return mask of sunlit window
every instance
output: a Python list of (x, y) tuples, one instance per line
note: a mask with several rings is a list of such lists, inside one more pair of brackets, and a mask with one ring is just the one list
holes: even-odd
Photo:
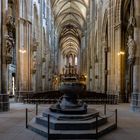
[(77, 65), (77, 57), (75, 57), (75, 65)]

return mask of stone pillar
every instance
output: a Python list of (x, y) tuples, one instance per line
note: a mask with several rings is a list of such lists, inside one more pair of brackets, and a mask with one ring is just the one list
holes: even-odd
[[(1, 30), (2, 25), (1, 27), (2, 23), (1, 24), (2, 20), (1, 22), (2, 17), (2, 13), (1, 8), (2, 10), (1, 1), (1, 0), (0, 1), (0, 48), (2, 47), (2, 28)], [(1, 71), (1, 66), (2, 68), (1, 64), (1, 59), (2, 61), (1, 57), (2, 59), (1, 53), (2, 55), (1, 49), (0, 50), (0, 94), (1, 92), (1, 74), (2, 76)]]
[(133, 67), (133, 89), (132, 96), (131, 107), (133, 111), (137, 111), (140, 112), (140, 72), (139, 74), (140, 70), (140, 1), (138, 0), (134, 0), (135, 11), (136, 27), (134, 29), (134, 40), (136, 44), (136, 48), (135, 63)]
[(114, 90), (114, 94), (118, 95), (119, 97), (120, 102), (124, 101), (123, 100), (123, 95), (121, 95), (125, 92), (122, 93), (122, 85), (123, 77), (122, 73), (123, 69), (122, 68), (122, 63), (121, 65), (122, 61), (122, 57), (124, 57), (120, 54), (119, 56), (118, 53), (120, 53), (121, 49), (121, 23), (119, 22), (117, 22), (114, 27), (114, 43), (115, 41), (114, 46), (114, 60), (115, 58), (114, 65), (115, 69), (114, 70), (114, 78), (115, 80), (111, 82), (114, 82), (114, 88), (115, 86)]
[(6, 56), (5, 41), (4, 34), (6, 31), (6, 23), (4, 21), (5, 18), (4, 17), (6, 9), (6, 3), (7, 1), (0, 0), (0, 49), (1, 47), (0, 52), (0, 68), (1, 66), (0, 73), (0, 112), (3, 111), (8, 111), (9, 109), (9, 95), (7, 93), (7, 69)]
[(32, 52), (32, 89), (35, 93), (36, 89), (36, 77), (37, 63), (37, 52), (38, 44), (39, 44), (37, 39), (33, 39)]
[(16, 86), (17, 88), (16, 99), (19, 99), (16, 101), (22, 101), (22, 97), (27, 93), (30, 91), (31, 87), (30, 70), (30, 53), (31, 55), (30, 48), (31, 26), (29, 21), (21, 18), (19, 18), (18, 23), (17, 32), (17, 36), (16, 40), (17, 48), (16, 47), (17, 51), (17, 75)]
[(59, 73), (64, 74), (65, 65), (67, 64), (66, 56), (63, 56), (60, 52), (59, 56), (60, 54), (59, 65)]
[(74, 67), (75, 63), (75, 55), (72, 55), (72, 64)]
[(87, 90), (90, 90), (90, 62), (91, 64), (90, 57), (90, 47), (88, 43), (87, 48), (87, 81), (86, 82), (87, 86)]
[(81, 55), (80, 58), (80, 64), (81, 62), (80, 67), (80, 72), (83, 74), (87, 74), (86, 72), (86, 68), (85, 70), (86, 67), (85, 66), (86, 62), (85, 64), (86, 58), (86, 50), (85, 49), (86, 45), (85, 42), (86, 44), (86, 39), (85, 35), (83, 35), (81, 41), (81, 48), (80, 52), (81, 50), (80, 55)]

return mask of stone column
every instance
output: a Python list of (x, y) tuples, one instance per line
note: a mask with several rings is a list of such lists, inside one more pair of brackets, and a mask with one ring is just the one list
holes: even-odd
[(1, 26), (2, 28), (1, 24), (2, 25), (1, 21), (2, 17), (2, 13), (1, 8), (2, 10), (1, 1), (1, 0), (0, 1), (0, 95), (1, 93), (1, 69), (2, 65), (1, 67), (1, 62), (2, 58), (1, 60), (2, 55), (1, 57), (2, 51), (1, 53), (2, 41), (2, 31)]
[(87, 56), (86, 51), (87, 53), (86, 48), (86, 37), (84, 34), (81, 40), (81, 66), (80, 70), (82, 74), (86, 74), (87, 75), (86, 69), (85, 65), (86, 65)]
[(121, 49), (121, 23), (119, 22), (117, 22), (114, 27), (114, 43), (115, 41), (114, 46), (114, 60), (115, 58), (114, 65), (115, 69), (114, 70), (114, 78), (115, 80), (111, 82), (114, 82), (114, 88), (115, 86), (114, 90), (114, 94), (118, 95), (118, 96), (120, 100), (120, 102), (122, 102), (123, 96), (122, 94), (125, 92), (122, 93), (122, 85), (123, 77), (122, 72), (123, 70), (121, 62), (122, 64), (122, 57), (124, 57), (120, 54), (119, 56), (118, 53), (120, 53)]
[(59, 65), (60, 69), (59, 67), (59, 73), (64, 74), (65, 65), (67, 65), (67, 61), (66, 56), (64, 56), (60, 53)]
[(17, 80), (16, 86), (17, 88), (16, 99), (19, 99), (16, 101), (22, 101), (22, 96), (23, 98), (24, 94), (29, 93), (29, 92), (31, 88), (31, 84), (30, 86), (31, 81), (30, 76), (30, 65), (31, 65), (29, 61), (30, 61), (30, 38), (31, 30), (30, 32), (31, 27), (30, 22), (21, 18), (20, 17), (18, 21), (17, 34), (16, 42), (17, 46), (16, 48), (17, 50), (17, 78), (16, 76)]
[(72, 55), (72, 64), (74, 67), (75, 63), (75, 55)]
[(5, 18), (3, 17), (6, 17), (6, 12), (5, 14), (6, 9), (6, 5), (7, 1), (0, 0), (0, 26), (1, 30), (0, 33), (1, 38), (0, 42), (1, 44), (0, 49), (1, 47), (0, 52), (0, 68), (1, 66), (0, 75), (1, 73), (0, 78), (0, 84), (1, 82), (0, 91), (0, 112), (3, 111), (8, 111), (9, 109), (9, 95), (7, 93), (7, 70), (6, 55), (6, 46), (5, 48), (6, 44), (5, 46), (6, 41), (4, 40), (6, 40), (5, 37), (5, 33), (7, 29), (6, 28), (6, 24), (4, 20)]
[(136, 27), (134, 29), (134, 40), (136, 44), (136, 50), (135, 59), (135, 63), (133, 67), (133, 89), (132, 96), (131, 107), (133, 111), (137, 111), (140, 112), (140, 0), (134, 0), (135, 14), (134, 16), (136, 20)]
[(36, 76), (37, 62), (37, 52), (38, 44), (39, 44), (37, 40), (35, 39), (33, 39), (33, 44), (31, 49), (32, 51), (32, 89), (35, 93), (36, 89)]
[(87, 86), (87, 90), (90, 90), (90, 61), (91, 63), (90, 58), (90, 47), (88, 43), (87, 46), (87, 82), (86, 80), (87, 84), (86, 82)]

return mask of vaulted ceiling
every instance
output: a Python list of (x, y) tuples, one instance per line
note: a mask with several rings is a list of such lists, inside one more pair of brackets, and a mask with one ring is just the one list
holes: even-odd
[(59, 33), (60, 39), (60, 47), (62, 51), (63, 55), (71, 54), (78, 55), (80, 47), (80, 42), (83, 30), (84, 30), (85, 22), (86, 21), (87, 9), (89, 5), (89, 0), (51, 0), (52, 6), (53, 11), (55, 19), (55, 24)]

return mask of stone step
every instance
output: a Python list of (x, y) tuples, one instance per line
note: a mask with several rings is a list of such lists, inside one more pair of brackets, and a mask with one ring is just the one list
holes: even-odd
[(45, 110), (42, 114), (43, 117), (47, 117), (49, 113), (50, 116), (59, 120), (64, 120), (62, 121), (67, 120), (85, 120), (89, 119), (94, 118), (99, 115), (99, 111), (95, 110), (96, 109), (91, 109), (89, 108), (86, 114), (81, 114), (77, 115), (79, 114), (74, 115), (72, 114), (68, 115), (70, 114), (65, 114), (52, 112), (48, 109)]
[[(95, 139), (96, 137), (96, 129), (88, 130), (56, 130), (50, 129), (50, 139)], [(47, 131), (48, 133), (47, 127), (44, 126), (36, 123), (35, 118), (29, 123), (28, 128), (37, 133), (43, 136), (48, 137)], [(107, 123), (103, 125), (98, 127), (98, 137), (100, 137), (100, 136), (109, 132), (116, 128), (116, 125), (110, 122), (107, 122)]]
[[(68, 120), (69, 121), (56, 120), (56, 119), (51, 117), (50, 120), (50, 128), (51, 128), (55, 130), (66, 130), (64, 129), (71, 130), (88, 130), (92, 129), (96, 127), (96, 118), (93, 118), (88, 120), (80, 121), (81, 120), (76, 121)], [(37, 116), (36, 119), (36, 123), (43, 125), (43, 126), (47, 127), (48, 121), (46, 117), (41, 116)], [(99, 126), (105, 124), (107, 122), (107, 118), (98, 118), (98, 124)]]

